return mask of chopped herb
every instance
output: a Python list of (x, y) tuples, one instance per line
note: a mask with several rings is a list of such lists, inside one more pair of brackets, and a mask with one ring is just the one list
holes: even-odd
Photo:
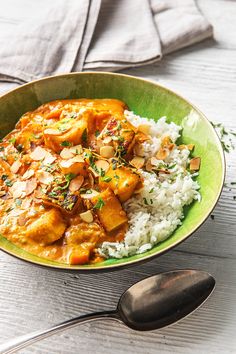
[(100, 131), (98, 130), (96, 130), (95, 133), (95, 137), (98, 137), (100, 135)]
[(50, 164), (52, 165), (48, 164), (46, 164), (42, 166), (45, 166), (45, 171), (49, 172), (53, 172), (55, 170), (56, 166), (55, 164)]
[(59, 195), (55, 192), (57, 191), (52, 191), (48, 193), (48, 197), (49, 196), (54, 198), (58, 196)]
[(122, 126), (121, 127), (121, 122), (118, 122), (117, 126), (117, 130), (121, 130)]
[(0, 151), (3, 151), (4, 149), (3, 145), (1, 148), (0, 146)]
[(149, 205), (147, 199), (145, 197), (143, 198), (144, 202), (145, 205)]
[(41, 135), (35, 135), (33, 132), (32, 137), (35, 139), (40, 139), (41, 137)]
[(105, 203), (101, 197), (99, 197), (97, 202), (96, 203), (93, 208), (96, 209), (97, 209), (101, 210), (102, 208), (105, 204)]
[(65, 182), (60, 181), (56, 180), (54, 181), (58, 184), (60, 184), (65, 183), (63, 186), (57, 186), (55, 189), (55, 191), (64, 190), (68, 188), (70, 183), (73, 178), (75, 178), (76, 175), (72, 173), (68, 173), (70, 174), (66, 174), (65, 177), (66, 183)]
[(9, 207), (6, 211), (6, 213), (8, 213), (14, 209), (13, 207)]
[(154, 189), (155, 188), (151, 188), (151, 191), (150, 189), (149, 193), (153, 193)]
[(114, 178), (118, 180), (119, 179), (121, 178), (116, 174), (115, 173)]
[(112, 136), (112, 138), (111, 136), (112, 140), (122, 142), (124, 142), (124, 137), (122, 136)]
[(5, 185), (9, 187), (10, 187), (14, 184), (13, 183), (11, 180), (7, 179), (5, 181)]
[(77, 118), (77, 113), (75, 112), (71, 112), (68, 116), (70, 117), (68, 118), (75, 119)]
[(23, 151), (23, 147), (22, 144), (18, 144), (16, 147), (16, 149), (19, 151), (17, 152), (22, 152)]
[(220, 137), (220, 139), (224, 152), (225, 150), (228, 154), (231, 150), (232, 149), (234, 149), (234, 146), (232, 142), (232, 139), (229, 138), (229, 134), (232, 135), (236, 136), (236, 132), (235, 134), (232, 130), (226, 130), (222, 123), (218, 123), (216, 124), (212, 122), (211, 123), (212, 125), (216, 130)]
[(66, 174), (65, 177), (66, 181), (70, 183), (70, 181), (76, 177), (76, 175), (72, 173), (68, 173), (70, 174)]
[(224, 126), (221, 126), (220, 131), (221, 136), (226, 135), (228, 135), (228, 133), (225, 129)]
[(16, 138), (12, 138), (8, 140), (10, 141), (9, 142), (13, 144), (15, 144), (16, 140)]
[(60, 145), (64, 147), (72, 146), (72, 143), (68, 141), (63, 141)]
[(168, 169), (173, 169), (176, 165), (176, 163), (175, 163), (170, 166), (168, 166)]
[(108, 183), (109, 182), (113, 179), (112, 178), (108, 176), (102, 176), (101, 179), (101, 181)]
[(226, 151), (228, 154), (230, 151), (230, 146), (223, 141), (221, 139), (221, 143), (224, 151)]
[(8, 175), (3, 174), (1, 177), (1, 178), (4, 182), (8, 177)]
[(223, 126), (221, 125), (223, 124), (219, 123), (210, 122), (214, 128), (217, 128)]
[(233, 196), (233, 199), (236, 200), (236, 196)]
[(211, 214), (210, 216), (213, 221), (215, 218), (214, 214)]
[(112, 165), (112, 169), (115, 170), (117, 166), (117, 164), (113, 162)]
[(21, 206), (22, 202), (22, 200), (20, 199), (15, 199), (15, 202), (16, 206)]
[(105, 170), (101, 168), (99, 172), (100, 176), (103, 177), (105, 176)]
[(88, 134), (87, 133), (87, 129), (84, 129), (84, 130), (82, 134), (82, 140), (85, 144), (87, 142)]
[(59, 126), (58, 125), (58, 130), (62, 132), (66, 131), (68, 128), (67, 126), (63, 125)]
[(80, 187), (80, 192), (79, 190), (80, 194), (92, 194), (92, 190), (91, 189), (81, 188)]
[(153, 204), (153, 200), (151, 198), (150, 200), (151, 204)]
[(129, 183), (125, 182), (125, 186), (128, 187), (130, 186)]
[(236, 185), (236, 182), (232, 182), (229, 184), (233, 185)]

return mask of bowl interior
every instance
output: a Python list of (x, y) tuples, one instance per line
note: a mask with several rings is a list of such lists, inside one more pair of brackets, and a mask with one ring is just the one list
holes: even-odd
[(75, 73), (42, 79), (22, 86), (0, 97), (0, 126), (1, 138), (12, 129), (19, 118), (24, 113), (35, 108), (44, 103), (55, 99), (78, 98), (116, 98), (126, 102), (130, 110), (139, 115), (158, 120), (161, 116), (166, 116), (168, 121), (172, 121), (183, 126), (181, 142), (195, 144), (194, 156), (201, 156), (201, 167), (198, 179), (201, 186), (201, 193), (202, 199), (200, 203), (196, 202), (185, 210), (185, 218), (183, 224), (175, 231), (173, 235), (150, 250), (142, 254), (122, 259), (110, 259), (96, 265), (76, 266), (70, 266), (34, 256), (12, 244), (0, 235), (0, 247), (11, 254), (31, 262), (58, 268), (87, 270), (96, 269), (107, 269), (129, 264), (137, 261), (147, 259), (155, 255), (161, 254), (184, 240), (202, 224), (213, 208), (219, 197), (223, 184), (225, 169), (223, 151), (218, 138), (213, 128), (200, 111), (184, 99), (171, 91), (157, 84), (144, 80), (121, 74), (99, 73)]

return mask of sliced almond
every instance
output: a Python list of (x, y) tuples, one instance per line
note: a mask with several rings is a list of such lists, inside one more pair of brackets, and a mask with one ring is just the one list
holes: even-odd
[(193, 144), (188, 144), (187, 147), (189, 151), (192, 151), (194, 149), (195, 145)]
[(178, 150), (182, 150), (187, 149), (187, 146), (183, 144), (182, 144), (178, 146)]
[(64, 148), (60, 153), (61, 158), (66, 159), (66, 160), (72, 158), (73, 158), (74, 154), (70, 149), (66, 148)]
[(169, 153), (169, 150), (165, 148), (160, 148), (156, 155), (157, 159), (159, 160), (163, 160), (168, 157)]
[(79, 155), (83, 153), (83, 149), (81, 145), (76, 145), (74, 146), (69, 148), (70, 151), (74, 154), (79, 154)]
[(31, 159), (37, 161), (43, 160), (46, 156), (48, 152), (46, 150), (39, 146), (38, 145), (30, 155)]
[(152, 127), (148, 124), (140, 124), (138, 127), (138, 131), (142, 131), (141, 132), (148, 135), (150, 132), (150, 128)]
[(144, 166), (145, 160), (143, 157), (135, 156), (130, 162), (131, 165), (138, 169), (142, 168)]
[(111, 146), (104, 146), (100, 148), (100, 155), (105, 158), (111, 158), (115, 155), (115, 151), (113, 147)]
[(37, 175), (37, 178), (40, 183), (48, 185), (53, 182), (53, 178), (52, 174), (48, 173), (50, 172), (44, 171), (38, 171), (36, 175)]
[(80, 195), (82, 199), (90, 199), (100, 194), (95, 190), (91, 189), (91, 193), (85, 193)]
[(84, 160), (82, 156), (78, 155), (74, 157), (73, 156), (73, 161), (75, 162), (82, 163), (80, 162), (84, 163)]
[(103, 140), (103, 144), (107, 145), (111, 143), (112, 143), (112, 139), (109, 135), (107, 138), (106, 136)]
[(144, 155), (144, 149), (142, 144), (136, 143), (134, 146), (134, 154), (137, 156), (143, 157)]
[(84, 163), (84, 159), (80, 156), (76, 156), (67, 160), (64, 160), (60, 161), (60, 164), (62, 168), (68, 168), (72, 166), (73, 164), (78, 163)]
[(23, 164), (19, 161), (18, 160), (14, 161), (15, 162), (11, 165), (10, 169), (12, 173), (16, 174), (22, 165)]
[(88, 223), (94, 222), (93, 221), (93, 215), (91, 211), (89, 210), (85, 211), (87, 212), (80, 213), (80, 218), (84, 221)]
[(89, 181), (90, 185), (91, 188), (95, 187), (94, 186), (95, 181), (93, 175), (89, 173), (88, 176)]
[(35, 178), (34, 179), (28, 180), (26, 182), (25, 190), (25, 194), (26, 196), (31, 194), (37, 187), (37, 182)]
[(43, 194), (41, 190), (36, 189), (34, 192), (34, 198), (41, 199), (43, 196)]
[(22, 202), (21, 205), (21, 209), (25, 210), (30, 208), (32, 201), (33, 200), (29, 198), (25, 198)]
[(151, 157), (150, 162), (153, 166), (158, 166), (160, 162), (156, 157)]
[(32, 177), (35, 173), (36, 172), (32, 169), (28, 169), (24, 174), (22, 177), (22, 180), (26, 180)]
[(192, 158), (190, 161), (190, 171), (198, 171), (200, 169), (200, 165), (201, 161), (200, 157), (194, 157), (196, 158)]
[(84, 181), (84, 177), (82, 176), (79, 176), (75, 177), (75, 178), (71, 180), (69, 187), (69, 190), (72, 192), (78, 191), (81, 187), (82, 186)]
[(97, 160), (95, 163), (95, 164), (97, 168), (106, 172), (108, 171), (110, 165), (109, 164), (106, 160)]
[(91, 167), (89, 167), (88, 170), (91, 171), (94, 177), (99, 177), (99, 173), (96, 171)]
[[(20, 226), (24, 226), (26, 224), (27, 220), (27, 219), (26, 215), (22, 214), (20, 215), (19, 216), (17, 222), (18, 225)], [(24, 212), (25, 214), (25, 211)]]
[(74, 161), (73, 163), (73, 159), (67, 159), (69, 160), (64, 160), (60, 161), (60, 166), (63, 168), (68, 168), (73, 165)]
[(12, 216), (16, 217), (25, 213), (25, 210), (17, 209), (13, 209), (10, 214)]
[(148, 159), (146, 164), (145, 167), (148, 172), (151, 172), (153, 168), (153, 165), (151, 163), (151, 159)]
[(61, 135), (61, 131), (57, 129), (48, 128), (44, 130), (44, 134), (49, 135)]
[(48, 151), (44, 159), (44, 164), (50, 165), (51, 164), (56, 160), (56, 156), (54, 156), (49, 152)]
[(22, 181), (16, 181), (9, 189), (10, 194), (12, 195), (14, 199), (19, 198), (24, 194), (26, 187), (26, 182)]
[(179, 145), (177, 148), (180, 150), (189, 149), (187, 150), (192, 151), (194, 149), (195, 145), (194, 144), (190, 144), (186, 145), (182, 144), (183, 145)]

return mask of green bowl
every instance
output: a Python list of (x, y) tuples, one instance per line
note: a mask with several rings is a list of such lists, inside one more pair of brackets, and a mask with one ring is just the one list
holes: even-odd
[(172, 121), (183, 127), (182, 142), (195, 144), (194, 154), (201, 157), (201, 168), (198, 180), (201, 186), (202, 202), (196, 202), (185, 210), (186, 216), (181, 226), (176, 229), (172, 236), (160, 243), (145, 253), (122, 259), (109, 259), (101, 263), (81, 266), (72, 266), (41, 258), (24, 251), (0, 236), (0, 248), (4, 251), (23, 260), (36, 264), (54, 268), (84, 271), (96, 271), (116, 269), (151, 259), (164, 253), (188, 238), (208, 217), (215, 205), (220, 195), (223, 185), (225, 173), (225, 162), (222, 147), (217, 135), (211, 124), (197, 108), (180, 96), (159, 84), (146, 80), (121, 74), (96, 72), (88, 73), (74, 73), (45, 78), (23, 85), (5, 94), (0, 97), (0, 120), (1, 136), (5, 135), (10, 131), (23, 113), (33, 110), (42, 104), (55, 99), (80, 98), (115, 98), (125, 101), (131, 110), (139, 115), (158, 120), (161, 116), (166, 116), (168, 121)]

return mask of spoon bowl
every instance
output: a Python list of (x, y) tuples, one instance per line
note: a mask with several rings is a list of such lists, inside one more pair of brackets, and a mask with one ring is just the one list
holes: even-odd
[(142, 331), (158, 329), (162, 328), (176, 322), (189, 314), (199, 307), (208, 297), (214, 288), (215, 284), (214, 278), (206, 272), (193, 270), (178, 270), (164, 273), (147, 278), (131, 286), (121, 297), (118, 306), (118, 313), (123, 322), (132, 329)]
[(185, 317), (195, 310), (209, 297), (215, 286), (215, 281), (213, 277), (206, 272), (194, 270), (176, 270), (149, 277), (135, 284), (125, 291), (121, 297), (116, 310), (90, 314), (71, 319), (45, 330), (32, 333), (14, 339), (0, 346), (0, 354), (8, 354), (13, 353), (33, 343), (64, 330), (75, 326), (79, 324), (100, 319), (117, 320), (132, 329), (140, 331), (159, 329), (172, 324)]

